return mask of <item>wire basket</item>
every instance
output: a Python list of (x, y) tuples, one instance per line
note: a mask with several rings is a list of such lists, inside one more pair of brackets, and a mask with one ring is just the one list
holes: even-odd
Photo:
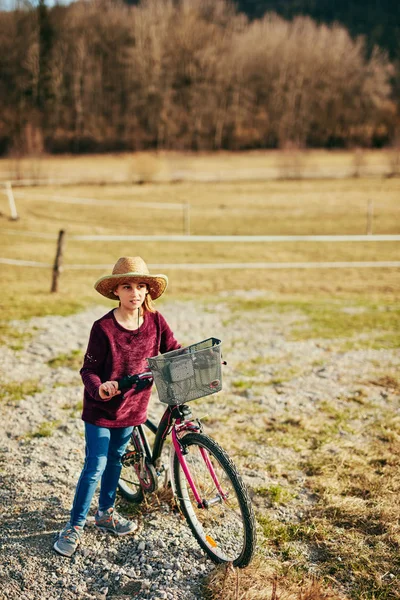
[(192, 345), (165, 353), (159, 356), (147, 359), (149, 367), (152, 372), (160, 401), (172, 405), (177, 405), (218, 392), (222, 389), (221, 358), (221, 340), (214, 338), (210, 338)]

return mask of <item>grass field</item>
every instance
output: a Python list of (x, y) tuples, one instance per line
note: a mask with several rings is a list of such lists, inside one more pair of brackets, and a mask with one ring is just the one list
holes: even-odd
[(1, 159), (0, 164), (0, 180), (63, 180), (79, 183), (85, 182), (98, 183), (113, 182), (162, 181), (167, 182), (185, 179), (213, 180), (252, 179), (299, 177), (385, 176), (399, 174), (400, 166), (399, 149), (371, 150), (354, 149), (354, 151), (294, 150), (281, 151), (217, 152), (212, 154), (206, 153), (183, 153), (173, 152), (106, 154), (91, 156), (43, 156)]
[[(221, 243), (87, 242), (74, 240), (73, 235), (84, 234), (128, 235), (133, 234), (182, 234), (187, 225), (183, 208), (146, 208), (146, 203), (181, 203), (190, 207), (190, 234), (222, 235), (289, 234), (364, 234), (367, 230), (369, 204), (373, 207), (371, 227), (373, 233), (396, 234), (400, 232), (400, 178), (369, 177), (341, 179), (196, 182), (102, 185), (39, 186), (14, 189), (19, 221), (10, 221), (6, 195), (0, 195), (0, 257), (53, 263), (58, 230), (66, 229), (65, 268), (60, 281), (60, 293), (50, 295), (51, 269), (1, 265), (3, 280), (10, 293), (1, 298), (4, 318), (22, 317), (49, 312), (67, 312), (98, 300), (91, 283), (107, 271), (95, 265), (113, 265), (118, 256), (141, 254), (149, 264), (354, 261), (393, 261), (399, 258), (399, 244), (394, 242), (332, 243), (293, 242), (289, 243)], [(398, 269), (376, 269), (356, 268), (334, 269), (233, 270), (181, 271), (170, 268), (167, 273), (170, 278), (169, 295), (211, 294), (239, 288), (264, 290), (271, 297), (332, 297), (349, 296), (362, 299), (398, 298), (400, 281)], [(182, 157), (183, 164), (190, 160), (196, 167), (214, 173), (228, 157), (219, 157), (214, 165), (212, 158), (199, 156), (197, 165), (194, 158)], [(76, 164), (78, 170), (86, 168), (89, 158), (64, 159), (64, 167)], [(60, 203), (60, 199), (96, 199), (100, 204)], [(92, 169), (101, 174), (105, 158), (92, 159)], [(262, 155), (246, 156), (245, 167), (261, 162)], [(339, 154), (330, 157), (343, 164), (345, 155), (349, 164), (353, 156)], [(323, 152), (319, 158), (321, 169), (329, 157)], [(383, 155), (371, 154), (369, 161), (377, 163)], [(70, 270), (69, 265), (88, 265), (87, 269)], [(47, 234), (51, 239), (41, 239), (30, 234)], [(8, 163), (0, 162), (0, 171), (6, 169)], [(232, 155), (231, 162), (236, 165), (239, 157)], [(62, 159), (49, 159), (58, 163)]]

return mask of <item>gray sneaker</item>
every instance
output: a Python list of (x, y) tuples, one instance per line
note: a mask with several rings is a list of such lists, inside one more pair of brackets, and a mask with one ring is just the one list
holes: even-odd
[(83, 531), (83, 527), (73, 527), (69, 522), (60, 533), (58, 538), (53, 546), (54, 550), (60, 554), (67, 557), (71, 557), (76, 550), (80, 542)]
[(100, 516), (96, 512), (95, 519), (95, 526), (99, 529), (105, 532), (110, 532), (118, 536), (125, 535), (135, 532), (137, 528), (137, 524), (134, 522), (124, 518), (115, 511), (113, 507), (111, 507)]

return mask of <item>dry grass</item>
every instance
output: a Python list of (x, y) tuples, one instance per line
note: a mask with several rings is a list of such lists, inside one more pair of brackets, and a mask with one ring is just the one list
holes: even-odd
[(185, 153), (169, 152), (124, 154), (73, 156), (41, 156), (18, 159), (1, 159), (0, 164), (0, 180), (13, 180), (32, 179), (36, 181), (54, 179), (80, 182), (109, 182), (170, 181), (194, 178), (224, 180), (237, 177), (239, 172), (242, 178), (277, 178), (295, 176), (313, 176), (317, 177), (371, 175), (391, 175), (399, 152), (388, 150), (340, 151), (311, 150), (302, 152), (292, 151), (268, 151), (200, 153)]
[[(367, 211), (369, 199), (374, 203), (373, 233), (397, 233), (396, 223), (400, 214), (399, 197), (400, 183), (398, 179), (369, 178), (356, 180), (350, 179), (333, 180), (216, 182), (212, 183), (191, 182), (148, 184), (143, 186), (133, 185), (88, 185), (59, 187), (55, 186), (18, 188), (14, 190), (21, 221), (13, 224), (13, 229), (17, 228), (29, 231), (54, 232), (62, 227), (67, 228), (73, 233), (103, 233), (180, 234), (184, 232), (182, 211), (178, 209), (147, 209), (134, 203), (189, 203), (191, 215), (191, 234), (215, 235), (258, 234), (272, 235), (299, 234), (365, 234), (367, 229)], [(104, 205), (67, 204), (49, 202), (52, 196), (96, 199), (102, 201)], [(4, 218), (8, 213), (7, 197), (2, 193), (0, 203)]]
[(206, 583), (206, 598), (213, 600), (266, 600), (343, 600), (345, 596), (318, 582), (315, 578), (307, 577), (293, 584), (288, 583), (286, 578), (277, 576), (275, 567), (264, 560), (257, 558), (248, 568), (242, 571), (228, 566), (220, 566), (213, 571)]
[[(285, 417), (275, 424), (276, 438), (271, 423), (268, 427), (268, 445), (277, 448), (294, 448), (301, 440), (296, 453), (290, 453), (290, 461), (282, 451), (279, 461), (279, 470), (270, 474), (281, 480), (283, 490), (292, 490), (292, 499), (284, 498), (271, 503), (267, 501), (268, 493), (263, 490), (252, 490), (259, 527), (260, 548), (256, 560), (244, 571), (222, 567), (213, 572), (206, 586), (210, 598), (223, 598), (227, 600), (314, 599), (394, 600), (400, 597), (398, 584), (400, 571), (400, 536), (399, 515), (400, 479), (398, 468), (400, 453), (400, 420), (392, 417), (392, 406), (386, 410), (374, 409), (364, 410), (354, 405), (346, 415), (335, 413), (332, 407), (318, 410), (312, 418), (296, 423)], [(251, 468), (262, 471), (267, 466), (257, 461), (255, 448), (247, 460), (251, 462)], [(264, 444), (266, 436), (260, 425), (257, 445)], [(282, 517), (276, 509), (280, 505), (292, 518)], [(311, 503), (303, 501), (305, 491), (313, 499)], [(299, 473), (305, 474), (302, 490)], [(346, 423), (351, 423), (351, 431), (346, 432)], [(293, 518), (293, 512), (295, 508), (300, 516)], [(229, 448), (229, 441), (225, 440), (224, 445)]]
[[(189, 202), (191, 209), (191, 233), (196, 234), (312, 234), (366, 233), (366, 214), (369, 198), (374, 201), (373, 231), (377, 233), (398, 233), (400, 180), (372, 178), (314, 181), (256, 181), (238, 182), (129, 185), (94, 185), (23, 188), (23, 195), (16, 197), (20, 221), (9, 221), (6, 196), (0, 196), (1, 218), (0, 256), (53, 263), (57, 232), (63, 227), (67, 232), (64, 262), (66, 268), (62, 275), (59, 295), (49, 295), (51, 269), (2, 266), (3, 283), (10, 292), (1, 298), (4, 318), (51, 312), (68, 312), (98, 300), (91, 283), (105, 273), (106, 269), (69, 270), (67, 265), (112, 265), (118, 256), (129, 254), (142, 254), (150, 264), (241, 262), (364, 261), (398, 260), (398, 243), (267, 243), (261, 244), (187, 243), (170, 243), (84, 242), (70, 239), (76, 234), (165, 234), (182, 233), (184, 229), (184, 214), (180, 209), (145, 209), (134, 202)], [(237, 289), (238, 285), (253, 289), (264, 289), (271, 297), (302, 296), (310, 297), (353, 296), (399, 297), (399, 269), (363, 269), (359, 268), (307, 270), (296, 269), (278, 270), (232, 270), (182, 271), (169, 268), (170, 281), (169, 294), (176, 295), (212, 294), (220, 291)], [(48, 201), (54, 195), (67, 197), (92, 198), (110, 202), (111, 206), (62, 204)], [(12, 231), (45, 233), (55, 236), (50, 240), (14, 235)], [(93, 169), (102, 167), (104, 158), (93, 160)], [(83, 167), (87, 166), (87, 158), (81, 158)]]
[[(229, 430), (222, 443), (229, 451), (237, 454), (235, 460), (242, 466), (267, 475), (267, 479), (276, 481), (275, 486), (255, 487), (252, 491), (259, 529), (259, 550), (257, 560), (243, 572), (232, 569), (218, 568), (206, 585), (211, 598), (258, 600), (294, 598), (344, 598), (358, 600), (392, 600), (400, 598), (399, 578), (400, 574), (400, 476), (398, 467), (400, 458), (400, 419), (398, 415), (399, 381), (393, 373), (376, 376), (371, 382), (384, 394), (385, 401), (364, 396), (361, 381), (359, 390), (347, 398), (317, 403), (312, 412), (303, 415), (300, 408), (294, 417), (291, 409), (274, 418), (264, 416), (262, 412), (253, 418), (253, 407), (249, 401), (240, 412), (240, 404), (228, 406)], [(257, 449), (265, 446), (278, 453), (277, 458), (265, 463)], [(247, 441), (246, 452), (242, 453), (233, 440), (245, 435)], [(243, 424), (243, 410), (247, 416)]]

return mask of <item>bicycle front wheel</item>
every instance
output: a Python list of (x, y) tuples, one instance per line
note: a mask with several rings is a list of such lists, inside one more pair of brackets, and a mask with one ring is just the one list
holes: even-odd
[(198, 503), (183, 470), (176, 453), (174, 457), (174, 477), (177, 495), (180, 507), (191, 529), (199, 544), (215, 563), (232, 562), (234, 566), (243, 567), (248, 565), (254, 553), (256, 542), (255, 518), (247, 490), (235, 466), (225, 451), (212, 439), (200, 433), (188, 433), (180, 441), (184, 451), (184, 458), (201, 500), (201, 504)]

